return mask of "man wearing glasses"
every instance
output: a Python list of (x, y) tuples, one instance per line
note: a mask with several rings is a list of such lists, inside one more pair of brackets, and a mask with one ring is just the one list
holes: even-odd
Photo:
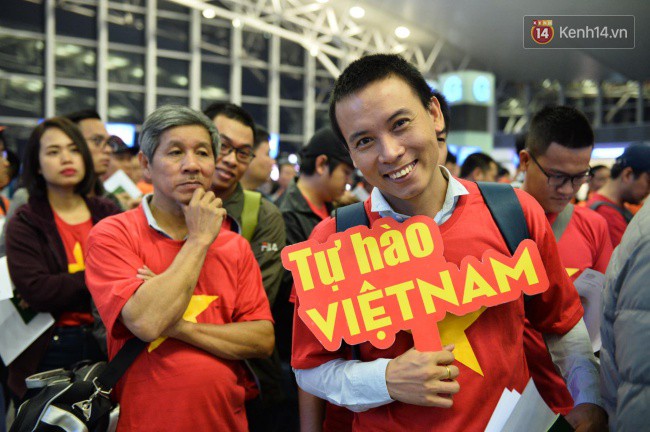
[[(258, 192), (245, 191), (239, 182), (253, 158), (256, 148), (255, 125), (251, 115), (239, 106), (228, 103), (213, 103), (203, 111), (214, 123), (220, 135), (221, 146), (212, 183), (212, 190), (217, 198), (221, 198), (228, 215), (224, 224), (232, 230), (244, 236), (249, 242), (261, 270), (264, 288), (272, 308), (276, 298), (283, 273), (281, 258), (281, 251), (285, 244), (286, 238), (284, 221), (278, 209)], [(283, 398), (280, 381), (281, 373), (279, 358), (276, 351), (270, 359), (256, 359), (248, 361), (262, 389), (262, 398), (251, 401), (247, 406), (247, 413), (250, 431), (273, 431), (279, 404)]]
[(112, 150), (108, 144), (109, 134), (104, 123), (97, 112), (90, 109), (88, 109), (64, 115), (77, 125), (87, 143), (92, 156), (95, 172), (98, 178), (102, 178), (108, 169)]
[[(574, 206), (571, 202), (579, 188), (590, 179), (590, 161), (594, 143), (594, 134), (586, 117), (575, 108), (560, 106), (541, 109), (533, 118), (526, 141), (526, 148), (520, 152), (520, 159), (525, 175), (522, 189), (532, 195), (543, 208), (555, 235), (561, 260), (573, 282), (586, 269), (592, 269), (604, 274), (612, 252), (612, 248), (605, 219), (586, 207)], [(556, 412), (566, 415), (573, 407), (573, 401), (565, 383), (554, 367), (541, 334), (527, 325), (525, 331), (525, 349), (530, 371), (541, 394), (549, 406)]]

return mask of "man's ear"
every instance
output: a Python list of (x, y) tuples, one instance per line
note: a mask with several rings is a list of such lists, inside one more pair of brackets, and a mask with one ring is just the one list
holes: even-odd
[(525, 149), (520, 151), (519, 155), (520, 163), (520, 169), (525, 172), (528, 170), (528, 166), (531, 162), (532, 161), (531, 156), (527, 149)]
[(438, 134), (444, 131), (446, 126), (444, 120), (438, 99), (434, 96), (432, 96), (429, 102), (429, 108), (428, 110), (433, 119), (435, 128), (436, 134)]
[(327, 169), (329, 172), (328, 157), (325, 155), (320, 155), (316, 158), (315, 163), (315, 173), (316, 173), (320, 175), (324, 175)]
[(140, 165), (142, 169), (144, 178), (148, 181), (151, 182), (152, 180), (151, 176), (150, 163), (148, 159), (141, 150), (138, 154), (138, 158)]
[(485, 177), (483, 170), (479, 167), (476, 167), (471, 173), (472, 180), (475, 181), (483, 181)]
[(632, 168), (631, 167), (627, 167), (622, 170), (622, 171), (620, 175), (621, 180), (626, 183), (635, 181), (634, 172)]

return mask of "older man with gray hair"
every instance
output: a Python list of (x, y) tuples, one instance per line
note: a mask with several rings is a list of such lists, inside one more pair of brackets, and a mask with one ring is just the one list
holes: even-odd
[(218, 134), (211, 121), (201, 113), (182, 106), (165, 106), (154, 111), (145, 121), (140, 141), (140, 160), (145, 176), (151, 179), (155, 191), (143, 199), (140, 207), (104, 221), (93, 228), (88, 241), (86, 263), (87, 283), (107, 328), (109, 356), (113, 357), (128, 340), (136, 337), (149, 343), (148, 348), (132, 364), (116, 388), (116, 396), (122, 407), (118, 430), (158, 431), (163, 430), (210, 430), (247, 431), (244, 403), (244, 359), (270, 356), (274, 345), (273, 324), (259, 269), (247, 241), (222, 227), (226, 213), (220, 200), (209, 191), (219, 147)]

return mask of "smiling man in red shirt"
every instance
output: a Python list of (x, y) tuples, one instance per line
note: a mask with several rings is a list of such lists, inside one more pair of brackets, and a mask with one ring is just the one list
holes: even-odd
[[(399, 332), (390, 348), (382, 350), (365, 343), (360, 345), (360, 361), (351, 360), (351, 348), (345, 345), (335, 352), (326, 351), (298, 315), (294, 316), (292, 363), (298, 383), (305, 391), (355, 411), (353, 431), (391, 431), (484, 430), (505, 388), (523, 391), (529, 377), (523, 350), (524, 314), (545, 336), (551, 350), (568, 354), (564, 359), (555, 358), (567, 376), (580, 382), (577, 405), (567, 418), (575, 426), (590, 431), (602, 430), (606, 422), (598, 391), (598, 373), (588, 339), (580, 335), (582, 309), (578, 297), (560, 263), (552, 233), (542, 210), (532, 197), (522, 191), (516, 191), (533, 240), (538, 246), (550, 283), (550, 289), (524, 303), (523, 299), (479, 311), (470, 317), (447, 317), (440, 323), (444, 349), (436, 352), (415, 351), (412, 334)], [(415, 215), (429, 216), (440, 226), (446, 261), (459, 265), (465, 256), (481, 257), (488, 248), (509, 255), (506, 245), (475, 183), (456, 179), (437, 163), (442, 146), (435, 136), (444, 128), (442, 115), (429, 86), (418, 71), (400, 56), (379, 54), (364, 57), (350, 64), (336, 82), (330, 104), (330, 117), (333, 129), (346, 144), (355, 165), (375, 188), (364, 207), (371, 223), (382, 217), (390, 217), (401, 222)], [(316, 227), (310, 238), (322, 243), (336, 231), (335, 220), (328, 218)]]

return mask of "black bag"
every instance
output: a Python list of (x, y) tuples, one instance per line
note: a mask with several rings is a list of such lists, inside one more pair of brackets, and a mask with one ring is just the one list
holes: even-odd
[(119, 404), (112, 402), (109, 396), (114, 386), (145, 346), (147, 344), (135, 337), (127, 342), (110, 363), (100, 362), (84, 366), (71, 371), (57, 369), (33, 375), (26, 379), (28, 389), (41, 389), (38, 393), (21, 404), (9, 432), (113, 432), (116, 428), (119, 415)]

